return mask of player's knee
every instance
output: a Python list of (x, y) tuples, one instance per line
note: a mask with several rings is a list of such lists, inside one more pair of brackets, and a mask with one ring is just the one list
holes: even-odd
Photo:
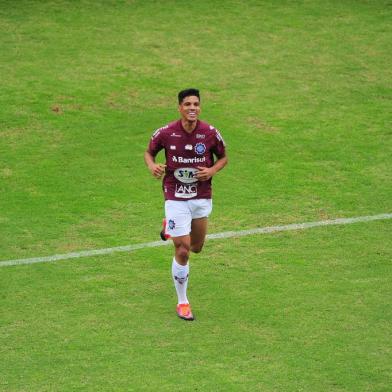
[(176, 254), (180, 259), (184, 260), (189, 258), (189, 255), (190, 251), (189, 247), (183, 244), (180, 244), (180, 245), (176, 247)]
[(191, 247), (191, 251), (194, 253), (200, 253), (202, 250), (204, 243), (201, 243), (197, 244), (193, 244)]

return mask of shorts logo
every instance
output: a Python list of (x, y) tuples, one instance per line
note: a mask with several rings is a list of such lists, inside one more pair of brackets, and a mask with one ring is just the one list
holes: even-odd
[(204, 143), (197, 143), (195, 147), (195, 150), (198, 155), (201, 155), (205, 153), (206, 149), (206, 147)]
[(175, 226), (175, 224), (174, 220), (169, 220), (168, 223), (168, 229), (170, 230), (174, 230)]

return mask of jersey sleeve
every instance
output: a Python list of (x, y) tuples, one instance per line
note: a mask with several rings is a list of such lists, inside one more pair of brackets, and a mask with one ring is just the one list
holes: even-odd
[(162, 127), (154, 132), (150, 140), (147, 150), (151, 155), (155, 157), (158, 153), (158, 152), (164, 148), (163, 141)]
[(214, 146), (212, 150), (213, 152), (218, 158), (219, 159), (225, 156), (226, 154), (225, 149), (226, 151), (226, 145), (220, 133), (217, 129), (214, 129), (214, 134), (215, 142)]

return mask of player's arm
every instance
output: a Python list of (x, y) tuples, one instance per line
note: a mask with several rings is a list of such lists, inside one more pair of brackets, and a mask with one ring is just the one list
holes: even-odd
[(144, 155), (144, 160), (147, 166), (151, 173), (155, 178), (159, 179), (164, 175), (165, 171), (166, 165), (158, 163), (155, 162), (155, 157), (147, 150)]
[(225, 154), (226, 155), (220, 157), (215, 163), (212, 167), (197, 167), (198, 171), (196, 174), (196, 178), (200, 181), (206, 181), (213, 177), (216, 173), (222, 169), (227, 165), (228, 161), (227, 155)]

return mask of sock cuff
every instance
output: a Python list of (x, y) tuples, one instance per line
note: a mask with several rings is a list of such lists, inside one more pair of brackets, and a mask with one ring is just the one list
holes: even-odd
[(181, 269), (184, 268), (188, 268), (189, 266), (189, 260), (186, 265), (182, 265), (176, 261), (178, 260), (175, 259), (175, 257), (173, 257), (173, 264), (176, 268), (177, 267)]
[(172, 269), (172, 271), (173, 275), (178, 276), (182, 278), (185, 278), (189, 273), (189, 262), (184, 266), (180, 264), (173, 258)]

